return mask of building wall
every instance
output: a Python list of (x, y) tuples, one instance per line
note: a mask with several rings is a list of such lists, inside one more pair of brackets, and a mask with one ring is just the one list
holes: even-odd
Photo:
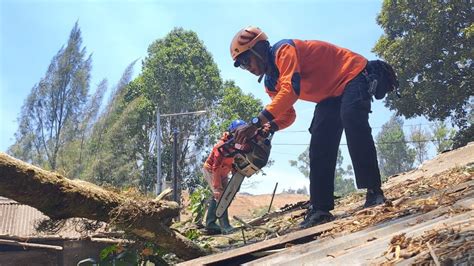
[(33, 265), (44, 266), (42, 265), (49, 266), (53, 266), (62, 265), (59, 263), (60, 257), (59, 252), (50, 251), (44, 250), (22, 250), (18, 251), (4, 251), (0, 252), (0, 265), (3, 266)]
[(92, 258), (98, 262), (100, 258), (100, 251), (109, 246), (113, 244), (109, 244), (93, 242), (88, 240), (82, 240), (78, 241), (65, 241), (63, 244), (62, 259), (61, 264), (67, 266), (75, 266), (80, 261), (87, 258)]
[(111, 244), (92, 242), (88, 240), (66, 240), (64, 241), (33, 241), (36, 243), (62, 246), (64, 250), (60, 251), (46, 249), (30, 248), (25, 248), (17, 246), (0, 245), (0, 266), (34, 265), (43, 265), (54, 266), (59, 265), (72, 266), (76, 266), (78, 262), (84, 259), (91, 258), (98, 262), (100, 258), (100, 252), (106, 247), (110, 246)]

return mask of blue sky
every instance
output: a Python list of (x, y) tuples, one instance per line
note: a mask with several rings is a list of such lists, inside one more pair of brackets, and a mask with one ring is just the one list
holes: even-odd
[[(23, 102), (33, 86), (45, 73), (52, 58), (67, 41), (70, 31), (77, 20), (82, 32), (83, 44), (92, 56), (92, 90), (105, 77), (111, 86), (116, 84), (126, 66), (136, 59), (142, 60), (147, 54), (147, 48), (155, 40), (163, 37), (176, 26), (196, 32), (212, 55), (220, 70), (223, 79), (233, 79), (246, 92), (250, 92), (267, 104), (269, 100), (262, 87), (250, 73), (234, 68), (229, 53), (230, 40), (240, 28), (250, 25), (258, 26), (266, 32), (272, 43), (284, 38), (313, 39), (327, 41), (352, 50), (370, 59), (377, 57), (370, 51), (383, 31), (376, 23), (376, 16), (380, 12), (382, 1), (369, 0), (347, 1), (246, 1), (132, 1), (106, 0), (102, 1), (58, 0), (1, 0), (0, 5), (0, 151), (6, 151), (14, 141), (14, 134), (18, 126), (16, 120)], [(289, 165), (288, 160), (295, 159), (305, 149), (310, 137), (307, 131), (314, 109), (314, 104), (300, 101), (295, 106), (297, 113), (297, 120), (291, 127), (275, 136), (272, 157), (276, 164), (266, 170), (267, 175), (254, 177), (259, 183), (253, 187), (243, 189), (251, 193), (272, 193), (275, 182), (279, 182), (279, 192), (284, 188), (299, 188), (310, 183), (297, 170)], [(375, 136), (392, 114), (380, 101), (375, 101), (370, 119)], [(346, 146), (341, 145), (346, 164), (350, 163)], [(405, 124), (427, 123), (422, 119), (415, 119)], [(141, 62), (135, 67), (135, 76), (141, 71)], [(276, 144), (299, 144), (295, 145), (280, 145)], [(345, 143), (344, 135), (341, 143)]]

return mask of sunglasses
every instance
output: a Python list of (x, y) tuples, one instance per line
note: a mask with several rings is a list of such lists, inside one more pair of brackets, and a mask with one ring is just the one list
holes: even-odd
[(242, 54), (237, 58), (235, 66), (237, 66), (243, 69), (249, 69), (250, 67), (250, 51), (246, 51), (246, 52)]
[(250, 68), (250, 56), (244, 56), (238, 59), (238, 64), (240, 68), (245, 69), (245, 70)]

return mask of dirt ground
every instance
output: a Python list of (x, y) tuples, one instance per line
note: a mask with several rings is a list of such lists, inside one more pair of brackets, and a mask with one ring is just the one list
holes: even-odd
[[(239, 194), (229, 208), (229, 212), (230, 216), (237, 216), (241, 218), (248, 218), (253, 216), (258, 213), (262, 214), (267, 211), (271, 200), (272, 194), (258, 195), (241, 195)], [(309, 196), (305, 195), (297, 194), (276, 194), (272, 205), (272, 209), (279, 209), (288, 204), (292, 204), (300, 201), (304, 201), (309, 200)]]

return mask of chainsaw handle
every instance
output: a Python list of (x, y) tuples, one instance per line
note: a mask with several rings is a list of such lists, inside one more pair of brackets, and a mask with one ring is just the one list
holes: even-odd
[[(239, 153), (240, 153), (244, 152), (234, 147), (235, 143), (235, 141), (234, 137), (231, 137), (220, 146), (218, 148), (218, 152), (222, 154), (226, 157), (232, 157)], [(259, 138), (268, 139), (268, 141), (270, 141), (274, 135), (274, 131), (271, 130), (267, 131), (262, 128), (259, 128), (256, 132), (254, 136), (251, 137), (248, 141), (257, 146), (258, 146), (257, 141), (258, 143)]]
[(256, 133), (252, 139), (256, 139), (257, 136), (262, 136), (260, 137), (271, 139), (275, 133), (276, 132), (270, 129), (267, 131), (262, 127), (258, 129)]
[(225, 141), (222, 145), (217, 148), (218, 152), (222, 154), (225, 157), (232, 157), (239, 153), (239, 150), (235, 149), (234, 146), (234, 139), (232, 136), (229, 140)]
[[(248, 141), (252, 142), (255, 144), (258, 142), (259, 138), (260, 137), (265, 139), (266, 138), (270, 139), (271, 140), (275, 132), (271, 130), (266, 131), (263, 127), (260, 127), (256, 132)], [(224, 145), (231, 145), (235, 144), (235, 142), (234, 137), (231, 137), (230, 139), (226, 141)]]

